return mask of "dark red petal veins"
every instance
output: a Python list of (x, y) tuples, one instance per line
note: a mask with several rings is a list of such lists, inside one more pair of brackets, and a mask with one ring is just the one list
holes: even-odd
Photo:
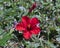
[(21, 31), (25, 30), (25, 27), (24, 27), (22, 22), (21, 22), (17, 24), (15, 28), (16, 30)]
[(24, 32), (23, 31), (23, 36), (26, 40), (30, 39), (32, 34), (28, 31)]

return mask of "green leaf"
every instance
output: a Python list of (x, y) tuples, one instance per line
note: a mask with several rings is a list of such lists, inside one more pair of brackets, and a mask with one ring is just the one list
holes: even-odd
[(12, 38), (12, 34), (10, 34), (14, 31), (12, 30), (10, 30), (10, 32), (5, 34), (2, 38), (1, 40), (0, 38), (0, 46), (4, 46), (7, 42), (8, 40)]

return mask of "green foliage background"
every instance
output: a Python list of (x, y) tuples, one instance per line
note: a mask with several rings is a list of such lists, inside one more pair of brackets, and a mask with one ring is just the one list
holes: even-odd
[[(13, 33), (12, 34), (13, 30), (12, 27), (14, 22), (17, 21), (15, 22), (19, 22), (20, 21), (22, 16), (27, 14), (29, 9), (35, 1), (36, 3), (37, 1), (37, 7), (29, 14), (27, 15), (30, 17), (38, 17), (41, 22), (40, 21), (41, 33), (39, 36), (41, 37), (39, 38), (36, 37), (34, 41), (36, 42), (33, 42), (23, 40), (25, 41), (22, 41), (23, 46), (24, 45), (26, 45), (26, 48), (46, 48), (44, 47), (51, 48), (56, 48), (60, 47), (60, 0), (0, 0), (0, 46), (6, 46), (8, 44), (8, 40), (12, 39), (11, 38), (15, 39), (15, 37), (17, 41), (17, 39)], [(35, 44), (33, 46), (30, 44)], [(40, 38), (45, 37), (42, 39)], [(37, 42), (35, 41), (37, 41), (39, 42)]]

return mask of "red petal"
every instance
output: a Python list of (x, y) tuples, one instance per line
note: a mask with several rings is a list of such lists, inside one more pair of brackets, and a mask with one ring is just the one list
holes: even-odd
[(36, 35), (39, 34), (40, 30), (41, 31), (39, 27), (36, 27), (34, 28), (30, 31), (31, 33)]
[(23, 37), (28, 40), (29, 39), (31, 38), (31, 33), (28, 31), (27, 31), (23, 33)]
[(25, 28), (22, 22), (21, 22), (17, 24), (15, 28), (15, 29), (20, 31), (25, 30)]
[(23, 16), (22, 19), (23, 24), (26, 26), (28, 26), (26, 25), (30, 23), (30, 18), (26, 16)]
[(40, 22), (38, 19), (38, 18), (35, 17), (31, 19), (31, 25), (34, 26)]

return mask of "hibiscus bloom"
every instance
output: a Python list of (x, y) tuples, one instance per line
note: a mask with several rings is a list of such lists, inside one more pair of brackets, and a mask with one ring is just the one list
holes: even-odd
[(33, 12), (31, 11), (36, 8), (37, 4), (36, 6), (36, 2), (35, 1), (32, 5), (32, 6), (29, 10), (29, 12)]
[(33, 34), (36, 35), (40, 32), (40, 27), (36, 25), (40, 23), (39, 22), (38, 18), (35, 17), (31, 19), (27, 16), (23, 16), (22, 19), (22, 21), (17, 24), (15, 28), (16, 30), (21, 31), (22, 31), (24, 39), (25, 38), (26, 39), (30, 39)]

